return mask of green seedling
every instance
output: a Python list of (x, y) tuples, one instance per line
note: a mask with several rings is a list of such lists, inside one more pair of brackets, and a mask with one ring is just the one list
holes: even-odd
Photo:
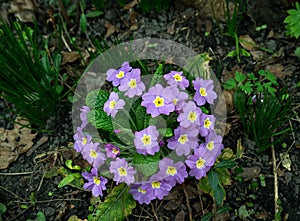
[(291, 9), (287, 11), (289, 15), (285, 18), (284, 22), (286, 25), (285, 27), (287, 31), (286, 30), (286, 35), (297, 38), (300, 36), (300, 5), (297, 1), (296, 4), (296, 8), (295, 9)]

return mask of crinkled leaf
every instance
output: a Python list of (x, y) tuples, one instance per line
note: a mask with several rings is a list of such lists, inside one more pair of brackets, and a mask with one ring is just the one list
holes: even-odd
[(159, 65), (156, 70), (153, 76), (151, 81), (150, 86), (151, 87), (157, 84), (158, 83), (162, 82), (163, 76), (163, 68), (164, 68), (163, 64), (159, 64)]
[(136, 169), (145, 175), (146, 177), (151, 175), (155, 173), (156, 172), (158, 168), (158, 164), (160, 160), (159, 153), (154, 154), (156, 155), (151, 156), (149, 155), (145, 156), (141, 154), (135, 154), (133, 158), (133, 163)]
[(114, 187), (110, 193), (105, 197), (105, 201), (98, 206), (97, 209), (96, 216), (94, 220), (101, 221), (120, 221), (124, 220), (127, 216), (131, 214), (132, 210), (136, 207), (136, 202), (133, 198), (131, 194), (128, 193), (129, 187), (125, 184), (123, 183), (119, 185)]
[(108, 100), (109, 96), (109, 92), (102, 90), (94, 90), (90, 92), (89, 92), (86, 97), (86, 105), (87, 105), (92, 108), (97, 109), (103, 109), (103, 107), (106, 101)]
[(88, 114), (88, 121), (92, 124), (98, 129), (101, 129), (105, 131), (111, 132), (113, 131), (113, 127), (111, 119), (112, 118), (105, 113), (102, 109), (97, 109), (99, 110), (91, 110)]
[(138, 106), (135, 113), (136, 113), (136, 121), (137, 129), (140, 131), (147, 127), (148, 127), (150, 118), (150, 114), (149, 116), (146, 112), (146, 108), (140, 105), (141, 106)]

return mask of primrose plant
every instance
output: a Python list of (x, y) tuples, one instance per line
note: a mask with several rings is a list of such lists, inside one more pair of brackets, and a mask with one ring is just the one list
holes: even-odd
[[(143, 75), (141, 69), (132, 67), (128, 62), (124, 62), (119, 69), (109, 69), (106, 74), (106, 79), (111, 87), (110, 91), (101, 89), (90, 91), (86, 97), (86, 106), (82, 106), (80, 114), (81, 124), (76, 130), (74, 147), (91, 166), (92, 170), (83, 172), (82, 176), (86, 181), (84, 188), (91, 191), (94, 196), (102, 196), (110, 177), (117, 185), (127, 185), (127, 192), (137, 201), (141, 204), (148, 204), (155, 199), (163, 199), (176, 184), (182, 184), (189, 175), (199, 180), (206, 175), (220, 154), (223, 147), (221, 135), (217, 134), (214, 128), (216, 117), (210, 113), (209, 105), (213, 103), (217, 96), (212, 79), (193, 78), (182, 71), (174, 71), (164, 74), (162, 65), (159, 65), (154, 75)], [(95, 128), (100, 138), (96, 138), (93, 133), (89, 133), (87, 124)]]

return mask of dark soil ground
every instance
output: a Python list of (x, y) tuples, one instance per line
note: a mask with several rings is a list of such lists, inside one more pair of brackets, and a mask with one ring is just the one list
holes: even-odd
[[(216, 22), (198, 6), (190, 5), (185, 1), (176, 1), (168, 11), (158, 13), (154, 11), (143, 14), (137, 5), (129, 9), (124, 9), (113, 3), (105, 9), (104, 14), (99, 17), (88, 20), (88, 37), (105, 37), (109, 44), (117, 37), (122, 41), (147, 37), (170, 39), (190, 47), (198, 53), (208, 52), (213, 59), (210, 64), (216, 75), (222, 79), (228, 79), (235, 70), (241, 70), (249, 72), (272, 67), (282, 86), (286, 86), (290, 95), (293, 99), (293, 111), (299, 112), (300, 93), (296, 86), (300, 79), (300, 60), (292, 54), (299, 42), (294, 39), (285, 37), (283, 21), (289, 6), (280, 1), (256, 1), (249, 3), (238, 30), (238, 35), (249, 35), (259, 45), (275, 52), (273, 53), (262, 52), (262, 59), (256, 60), (252, 57), (242, 57), (239, 64), (235, 58), (226, 57), (227, 53), (235, 49), (235, 44), (233, 40), (223, 34), (225, 26), (222, 21)], [(45, 213), (46, 220), (68, 220), (69, 216), (76, 215), (82, 219), (87, 218), (91, 197), (91, 193), (69, 186), (57, 188), (62, 177), (58, 175), (50, 178), (44, 176), (52, 167), (64, 165), (65, 160), (70, 158), (77, 162), (82, 162), (69, 145), (73, 140), (73, 134), (71, 114), (71, 105), (64, 105), (61, 109), (61, 114), (55, 119), (49, 120), (48, 126), (54, 133), (40, 133), (34, 141), (36, 143), (43, 137), (47, 137), (47, 141), (31, 151), (20, 155), (16, 161), (7, 168), (0, 171), (0, 202), (7, 206), (7, 211), (1, 216), (5, 220), (20, 220), (35, 219), (38, 211)], [(228, 115), (228, 122), (232, 127), (224, 138), (224, 146), (236, 150), (239, 139), (245, 150), (242, 158), (238, 160), (239, 166), (244, 169), (241, 181), (235, 172), (231, 170), (231, 185), (226, 187), (226, 198), (224, 205), (231, 208), (228, 212), (214, 218), (217, 220), (243, 220), (243, 214), (245, 220), (274, 220), (274, 179), (271, 150), (258, 154), (254, 142), (246, 138), (234, 109)], [(190, 216), (195, 220), (200, 220), (202, 215), (215, 209), (213, 201), (209, 196), (196, 190), (196, 181), (192, 179), (183, 185), (177, 186), (167, 198), (161, 201), (155, 201), (149, 205), (141, 205), (134, 209), (128, 220), (188, 220)], [(286, 149), (281, 148), (281, 142), (275, 148), (278, 170), (278, 185), (282, 220), (288, 220), (295, 221), (300, 220), (300, 147), (299, 118), (297, 114), (290, 122), (294, 132), (283, 141), (288, 145)], [(42, 18), (39, 22), (47, 34), (51, 32), (45, 24), (47, 16), (47, 9), (52, 9), (57, 14), (57, 6), (44, 3), (33, 11), (36, 18)], [(14, 125), (6, 119), (11, 115), (7, 108), (12, 106), (1, 100), (0, 105), (0, 113), (5, 114), (0, 119), (0, 127), (12, 129)], [(282, 152), (287, 152), (291, 161), (291, 170), (284, 168), (279, 157)], [(73, 31), (82, 49), (90, 44), (85, 35)], [(8, 10), (10, 4), (2, 1), (2, 10)], [(254, 29), (263, 24), (267, 25), (266, 29), (259, 31)], [(9, 12), (8, 17), (13, 20), (16, 12)], [(209, 37), (204, 35), (204, 31), (210, 31)], [(262, 180), (262, 174), (266, 184)]]

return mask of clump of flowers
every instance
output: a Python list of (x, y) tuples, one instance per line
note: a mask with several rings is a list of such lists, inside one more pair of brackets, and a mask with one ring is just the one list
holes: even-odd
[[(189, 81), (183, 72), (173, 71), (167, 74), (155, 73), (162, 76), (159, 82), (151, 82), (150, 86), (143, 79), (150, 76), (143, 76), (140, 69), (131, 67), (128, 62), (124, 62), (120, 69), (108, 69), (106, 80), (112, 84), (112, 93), (103, 90), (91, 91), (87, 96), (87, 106), (82, 106), (80, 116), (82, 123), (76, 130), (74, 147), (76, 151), (81, 153), (83, 158), (92, 166), (91, 172), (83, 172), (83, 177), (86, 181), (84, 188), (92, 191), (93, 196), (103, 196), (103, 192), (106, 188), (107, 178), (113, 179), (117, 185), (124, 183), (129, 186), (129, 192), (137, 202), (149, 204), (153, 199), (163, 199), (176, 184), (182, 184), (189, 175), (199, 179), (205, 176), (215, 162), (223, 147), (222, 137), (215, 132), (214, 126), (216, 118), (207, 112), (207, 106), (213, 103), (217, 96), (213, 89), (213, 80), (198, 78)], [(96, 127), (100, 135), (102, 143), (86, 131), (89, 123)]]

